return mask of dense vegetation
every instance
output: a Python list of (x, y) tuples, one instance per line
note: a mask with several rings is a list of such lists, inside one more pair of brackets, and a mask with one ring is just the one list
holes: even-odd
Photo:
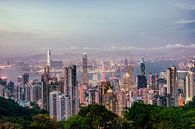
[(154, 105), (147, 105), (142, 102), (135, 102), (133, 106), (125, 109), (122, 117), (120, 117), (108, 110), (103, 106), (95, 104), (90, 105), (86, 107), (82, 107), (77, 115), (74, 116), (65, 121), (57, 122), (53, 119), (49, 118), (49, 116), (34, 104), (32, 109), (26, 108), (20, 106), (12, 100), (7, 100), (0, 97), (0, 129), (62, 129), (99, 129), (100, 127), (104, 127), (104, 129), (195, 129), (195, 99), (191, 102), (185, 105), (186, 106), (181, 108), (175, 107), (169, 108), (153, 106)]
[(0, 98), (0, 129), (23, 129), (34, 128), (34, 126), (36, 126), (35, 122), (40, 121), (41, 121), (41, 117), (44, 117), (44, 119), (48, 118), (48, 121), (52, 121), (46, 113), (45, 111), (41, 110), (38, 106), (38, 105), (32, 103), (32, 108), (27, 108), (19, 106), (17, 103), (10, 99), (5, 99), (1, 97)]

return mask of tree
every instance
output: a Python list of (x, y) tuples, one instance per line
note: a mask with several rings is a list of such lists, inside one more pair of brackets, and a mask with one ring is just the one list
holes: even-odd
[(88, 120), (90, 124), (90, 128), (91, 127), (95, 129), (100, 127), (104, 127), (105, 129), (110, 127), (116, 118), (118, 118), (118, 116), (114, 113), (113, 112), (106, 109), (105, 106), (100, 105), (96, 104), (92, 104), (86, 107), (82, 107), (79, 112), (78, 115), (83, 117), (87, 117)]
[(143, 102), (135, 102), (131, 108), (127, 108), (125, 112), (124, 113), (124, 117), (131, 123), (133, 128), (136, 129), (188, 129), (190, 128), (189, 124), (190, 126), (189, 120), (186, 114), (186, 111), (181, 108), (171, 107), (172, 108), (168, 108), (156, 107), (158, 106), (144, 104)]
[(55, 120), (50, 118), (48, 115), (44, 114), (40, 114), (33, 116), (33, 120), (30, 126), (28, 127), (31, 129), (59, 129), (59, 126)]
[(72, 117), (65, 121), (64, 124), (63, 123), (65, 129), (90, 129), (90, 124), (87, 118), (86, 117), (78, 116), (80, 115), (76, 115)]
[(124, 117), (128, 120), (130, 121), (133, 126), (133, 128), (138, 129), (147, 129), (151, 128), (151, 122), (150, 115), (152, 108), (152, 106), (150, 105), (146, 105), (142, 102), (135, 102), (131, 108), (127, 108), (125, 112), (124, 110)]
[(113, 128), (119, 125), (118, 122), (118, 116), (112, 112), (108, 110), (103, 106), (97, 104), (93, 104), (86, 107), (82, 107), (79, 112), (78, 115), (74, 116), (63, 122), (64, 124), (65, 129), (99, 129), (100, 127), (104, 127), (106, 129), (110, 129), (111, 127)]
[(21, 129), (23, 128), (19, 125), (14, 123), (7, 122), (5, 123), (0, 123), (0, 129)]

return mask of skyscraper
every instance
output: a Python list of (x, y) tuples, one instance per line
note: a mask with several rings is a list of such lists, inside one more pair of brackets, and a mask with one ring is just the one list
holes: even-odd
[(50, 68), (52, 63), (51, 54), (51, 50), (48, 50), (47, 53), (47, 64)]
[(42, 108), (46, 110), (47, 111), (49, 111), (49, 94), (50, 90), (49, 81), (50, 77), (49, 70), (49, 66), (46, 66), (44, 69), (44, 73), (41, 77), (41, 83), (42, 95), (41, 100), (42, 98)]
[(186, 77), (186, 82), (187, 80), (186, 85), (186, 101), (192, 101), (193, 96), (195, 96), (195, 72), (189, 71), (188, 75)]
[(142, 58), (142, 59), (139, 64), (140, 64), (140, 67), (141, 75), (138, 75), (137, 78), (137, 86), (138, 90), (140, 88), (146, 88), (147, 86), (147, 80), (145, 74), (145, 67), (144, 58)]
[(17, 89), (17, 101), (19, 102), (24, 100), (24, 88), (22, 78), (22, 76), (18, 76), (18, 80)]
[(52, 91), (54, 92), (50, 92), (49, 95), (49, 114), (51, 118), (53, 118), (57, 119), (57, 99), (60, 93), (59, 91)]
[(128, 59), (126, 57), (124, 62), (127, 67), (128, 65)]
[(105, 105), (105, 104), (106, 100), (105, 102), (106, 98), (106, 94), (108, 90), (111, 86), (111, 85), (110, 81), (102, 81), (101, 83), (100, 81), (99, 88), (99, 104), (101, 105)]
[(88, 65), (87, 54), (85, 53), (83, 53), (83, 73), (82, 77), (83, 81), (83, 84), (86, 84), (87, 86), (88, 82)]
[(4, 97), (5, 93), (5, 87), (4, 86), (0, 84), (0, 97)]
[(29, 73), (23, 73), (23, 85), (26, 85), (29, 81)]
[(176, 72), (177, 74), (176, 68), (177, 67), (173, 66), (169, 68), (167, 68), (167, 73), (166, 71), (167, 77), (167, 94), (169, 94), (172, 100), (172, 106), (176, 105), (175, 104), (176, 92), (175, 93), (176, 89)]
[(140, 60), (140, 65), (141, 75), (144, 76), (145, 76), (145, 65), (144, 58), (142, 58), (141, 62)]
[(77, 77), (77, 72), (76, 65), (70, 65), (69, 67), (65, 67), (65, 71), (64, 74), (65, 72), (64, 85), (64, 93), (67, 97), (68, 95), (70, 99), (70, 114), (72, 115), (78, 113), (79, 109), (79, 99), (78, 92)]

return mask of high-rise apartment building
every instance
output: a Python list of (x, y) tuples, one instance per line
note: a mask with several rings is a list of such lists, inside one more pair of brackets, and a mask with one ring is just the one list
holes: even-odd
[(195, 96), (195, 72), (189, 71), (189, 72), (186, 78), (186, 101), (192, 101), (193, 96)]
[(56, 105), (57, 103), (56, 108), (57, 106), (57, 121), (59, 121), (66, 120), (66, 116), (65, 112), (66, 114), (65, 104), (66, 100), (65, 102), (66, 99), (64, 94), (59, 94), (57, 97)]
[(60, 93), (59, 91), (52, 91), (54, 92), (50, 92), (49, 95), (49, 112), (50, 118), (58, 119), (57, 118), (57, 100)]
[(70, 65), (69, 67), (65, 67), (65, 72), (64, 70), (65, 75), (64, 82), (64, 93), (67, 97), (68, 95), (70, 99), (70, 114), (72, 115), (78, 113), (79, 109), (79, 100), (78, 91), (77, 76), (77, 72), (76, 65)]
[(169, 94), (172, 100), (172, 106), (176, 105), (175, 104), (176, 94), (176, 77), (177, 71), (175, 66), (171, 66), (173, 67), (167, 68), (166, 72), (167, 78), (167, 94)]

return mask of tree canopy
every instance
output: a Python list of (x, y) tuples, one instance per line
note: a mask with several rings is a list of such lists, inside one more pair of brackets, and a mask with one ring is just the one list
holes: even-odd
[(49, 118), (48, 114), (40, 109), (35, 103), (31, 103), (32, 109), (19, 106), (17, 103), (9, 99), (5, 99), (0, 97), (0, 128), (5, 129), (98, 129), (102, 127), (105, 129), (195, 129), (195, 98), (193, 98), (193, 101), (188, 103), (183, 107), (160, 107), (152, 105), (145, 104), (141, 101), (135, 102), (131, 108), (125, 108), (122, 116), (120, 117), (111, 111), (106, 109), (105, 107), (97, 104), (93, 104), (85, 107), (81, 107), (78, 114), (69, 118), (68, 120), (64, 121), (58, 122), (54, 119)]

